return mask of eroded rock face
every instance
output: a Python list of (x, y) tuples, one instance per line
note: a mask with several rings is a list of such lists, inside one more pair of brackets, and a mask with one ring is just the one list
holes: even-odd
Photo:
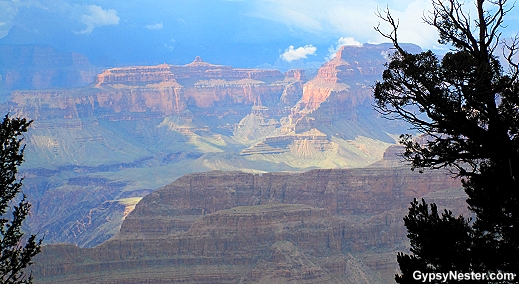
[(447, 204), (452, 209), (464, 208), (466, 198), (460, 190), (460, 183), (444, 172), (427, 172), (421, 175), (402, 168), (385, 169), (375, 168), (344, 170), (316, 170), (301, 174), (273, 173), (259, 175), (236, 172), (212, 172), (186, 175), (175, 182), (144, 197), (126, 218), (117, 236), (92, 249), (82, 249), (66, 245), (47, 245), (35, 261), (33, 274), (37, 283), (83, 283), (88, 280), (98, 283), (286, 283), (293, 281), (300, 283), (385, 283), (392, 281), (396, 268), (396, 251), (406, 250), (406, 233), (402, 220), (413, 197), (423, 197), (440, 205)]
[[(304, 84), (302, 98), (292, 110), (290, 117), (290, 124), (286, 126), (297, 132), (306, 131), (314, 127), (332, 126), (333, 122), (341, 119), (352, 120), (358, 120), (364, 117), (374, 116), (372, 108), (372, 88), (375, 82), (380, 79), (389, 55), (394, 47), (390, 44), (380, 44), (376, 45), (366, 44), (362, 46), (343, 46), (337, 52), (334, 58), (324, 64), (318, 71), (318, 75)], [(420, 48), (415, 45), (407, 44), (403, 47), (413, 52), (419, 52)], [(363, 106), (371, 111), (363, 111), (358, 108)]]
[[(289, 115), (280, 121), (280, 130), (245, 150), (240, 154), (245, 155), (280, 153), (290, 152), (303, 157), (326, 152), (338, 146), (333, 142), (334, 137), (349, 140), (353, 140), (360, 136), (369, 137), (392, 144), (395, 140), (386, 134), (403, 131), (399, 125), (395, 124), (395, 129), (389, 129), (380, 125), (379, 114), (372, 108), (373, 98), (372, 85), (381, 78), (388, 55), (391, 51), (392, 45), (388, 44), (371, 45), (367, 44), (362, 46), (343, 46), (337, 52), (334, 58), (322, 65), (315, 77), (304, 84), (301, 99), (292, 107)], [(405, 45), (414, 52), (419, 51), (419, 47), (412, 45)], [(316, 133), (319, 135), (306, 135), (309, 133)], [(387, 132), (380, 131), (383, 127)]]
[[(341, 118), (350, 104), (346, 101), (337, 104), (322, 102), (318, 108), (332, 104), (337, 110), (324, 109), (318, 117), (319, 108), (306, 117), (317, 119), (317, 124), (310, 119), (306, 131), (302, 121), (297, 121), (298, 131), (284, 130), (291, 110), (303, 96), (303, 85), (307, 80), (302, 70), (291, 70), (284, 74), (275, 70), (241, 69), (207, 63), (197, 57), (192, 63), (181, 65), (134, 66), (108, 69), (98, 75), (95, 83), (86, 88), (27, 91), (14, 91), (7, 107), (15, 113), (35, 120), (26, 140), (28, 144), (25, 169), (35, 174), (24, 183), (31, 189), (28, 195), (39, 203), (34, 209), (34, 221), (30, 222), (31, 230), (45, 231), (47, 242), (72, 242), (81, 246), (93, 246), (110, 237), (118, 230), (127, 209), (118, 203), (120, 199), (139, 196), (171, 182), (185, 173), (218, 169), (251, 171), (304, 170), (311, 168), (332, 168), (365, 166), (381, 158), (381, 151), (393, 140), (377, 141), (363, 148), (356, 136), (373, 138), (371, 129), (379, 127), (374, 123), (361, 123)], [(76, 185), (69, 183), (69, 179), (79, 177), (89, 179), (98, 174), (107, 177), (106, 185)], [(341, 129), (317, 129), (313, 126), (331, 124), (333, 120)], [(72, 202), (56, 205), (56, 197), (71, 197)], [(111, 187), (112, 181), (124, 181), (119, 186)], [(162, 173), (156, 178), (149, 178), (149, 173)], [(98, 194), (105, 186), (107, 194)], [(52, 170), (45, 174), (40, 169)]]
[[(459, 186), (459, 181), (453, 179), (446, 173), (415, 174), (407, 169), (397, 168), (391, 169), (367, 168), (365, 169), (337, 170), (316, 170), (300, 174), (271, 173), (259, 175), (236, 172), (211, 172), (183, 176), (173, 183), (145, 197), (126, 219), (121, 228), (120, 237), (130, 234), (152, 234), (165, 235), (184, 230), (191, 226), (189, 218), (197, 219), (203, 215), (238, 206), (251, 206), (265, 204), (304, 204), (325, 209), (332, 215), (377, 215), (385, 212), (392, 207), (406, 207), (414, 196), (423, 196), (430, 192)], [(149, 219), (167, 216), (167, 221), (163, 220), (156, 224)]]
[(337, 52), (334, 58), (323, 65), (318, 71), (318, 75), (304, 85), (304, 93), (301, 102), (301, 107), (312, 111), (317, 109), (321, 103), (330, 98), (334, 100), (343, 101), (347, 100), (352, 101), (351, 107), (361, 104), (370, 98), (370, 92), (358, 92), (360, 88), (367, 87), (358, 84), (366, 84), (369, 88), (369, 84), (373, 84), (373, 80), (369, 79), (380, 77), (384, 69), (384, 65), (387, 61), (387, 55), (390, 51), (391, 45), (366, 45), (362, 46), (343, 46)]
[(189, 108), (204, 115), (224, 115), (235, 112), (241, 106), (245, 107), (243, 111), (250, 112), (251, 106), (267, 106), (284, 111), (285, 107), (292, 106), (301, 96), (304, 75), (302, 71), (292, 70), (284, 74), (277, 70), (237, 69), (227, 66), (209, 64), (197, 57), (192, 63), (181, 66), (163, 64), (155, 66), (139, 66), (108, 69), (97, 76), (95, 86), (83, 89), (29, 91), (16, 91), (12, 93), (12, 101), (23, 115), (34, 119), (73, 118), (97, 115), (108, 112), (122, 115), (128, 118), (140, 113), (155, 113), (155, 115), (166, 115), (177, 114)]
[[(324, 153), (338, 146), (333, 142), (334, 137), (349, 140), (353, 140), (360, 136), (368, 137), (389, 143), (393, 143), (394, 139), (388, 136), (387, 132), (399, 131), (394, 129), (384, 132), (379, 130), (386, 127), (380, 127), (379, 115), (372, 107), (373, 98), (372, 87), (375, 82), (380, 79), (392, 45), (388, 44), (373, 45), (368, 44), (361, 46), (342, 46), (333, 59), (323, 64), (315, 77), (304, 84), (301, 97), (291, 109), (290, 114), (280, 121), (279, 130), (241, 152), (242, 155), (250, 155), (280, 153), (290, 152), (300, 156), (310, 156)], [(407, 48), (419, 50), (418, 46), (410, 45)], [(300, 77), (293, 72), (296, 78)], [(260, 114), (258, 119), (262, 119)]]
[[(99, 74), (95, 83), (86, 88), (30, 91), (15, 91), (6, 109), (35, 120), (27, 137), (25, 169), (29, 176), (25, 181), (29, 197), (39, 203), (33, 207), (35, 217), (29, 222), (31, 231), (44, 232), (48, 243), (67, 241), (86, 247), (94, 246), (114, 235), (130, 209), (118, 203), (123, 199), (142, 196), (171, 182), (186, 173), (219, 169), (264, 172), (285, 170), (304, 171), (313, 168), (341, 168), (364, 167), (380, 159), (385, 148), (396, 141), (387, 133), (402, 133), (388, 128), (371, 108), (370, 88), (384, 58), (384, 46), (344, 47), (335, 59), (323, 66), (318, 76), (303, 88), (306, 79), (303, 70), (292, 70), (283, 74), (275, 70), (241, 69), (207, 63), (199, 58), (185, 65), (138, 66), (108, 69)], [(185, 215), (175, 226), (190, 228), (190, 217)], [(94, 182), (90, 184), (75, 184), (76, 177)], [(95, 183), (96, 176), (106, 177), (106, 181)], [(256, 203), (235, 203), (247, 206)], [(312, 91), (322, 91), (322, 97)], [(175, 208), (179, 210), (199, 210), (195, 209)], [(162, 225), (155, 225), (160, 232)]]
[(97, 75), (96, 82), (96, 86), (99, 87), (104, 84), (113, 84), (136, 85), (143, 85), (153, 83), (158, 83), (160, 82), (174, 80), (174, 76), (170, 69), (169, 65), (165, 64), (154, 66), (141, 66), (117, 68), (108, 69)]

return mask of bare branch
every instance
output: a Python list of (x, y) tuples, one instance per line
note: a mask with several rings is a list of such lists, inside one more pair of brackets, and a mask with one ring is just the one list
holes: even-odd
[(511, 39), (510, 44), (503, 40), (503, 56), (506, 60), (509, 65), (509, 72), (511, 76), (512, 81), (516, 81), (518, 79), (519, 73), (519, 63), (515, 62), (514, 58), (517, 54), (519, 50), (519, 35), (517, 35)]
[(443, 41), (451, 41), (454, 45), (465, 49), (472, 52), (478, 52), (478, 41), (475, 39), (470, 30), (470, 18), (463, 13), (461, 4), (455, 1), (448, 1), (448, 7), (440, 0), (433, 0), (433, 9), (431, 17), (424, 18), (425, 22), (434, 27), (439, 31), (440, 37)]
[(400, 46), (398, 42), (397, 36), (397, 32), (399, 25), (399, 20), (395, 20), (392, 16), (390, 12), (388, 7), (387, 6), (385, 11), (381, 11), (377, 9), (376, 15), (381, 19), (386, 22), (390, 24), (392, 30), (390, 33), (386, 33), (380, 30), (380, 23), (375, 27), (374, 28), (379, 34), (388, 39), (391, 40), (391, 41), (400, 54), (404, 54), (405, 52)]

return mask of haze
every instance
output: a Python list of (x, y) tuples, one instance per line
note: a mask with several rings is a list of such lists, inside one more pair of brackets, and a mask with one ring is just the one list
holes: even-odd
[[(197, 0), (183, 1), (179, 0), (119, 1), (112, 0), (98, 1), (30, 0), (0, 0), (0, 43), (31, 44), (46, 44), (62, 50), (82, 53), (88, 56), (93, 63), (102, 66), (156, 64), (162, 63), (185, 64), (198, 55), (207, 61), (239, 67), (270, 67), (282, 69), (311, 67), (315, 68), (327, 60), (340, 45), (367, 43), (377, 43), (386, 41), (372, 29), (381, 21), (374, 14), (379, 9), (390, 7), (392, 13), (401, 20), (401, 33), (399, 37), (403, 42), (412, 42), (428, 49), (438, 50), (435, 31), (421, 21), (421, 17), (430, 10), (430, 0), (403, 1), (303, 0)], [(518, 9), (506, 17), (510, 27), (504, 31), (517, 30)]]

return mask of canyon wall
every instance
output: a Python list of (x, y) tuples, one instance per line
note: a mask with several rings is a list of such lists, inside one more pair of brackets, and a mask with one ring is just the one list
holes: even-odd
[[(304, 84), (302, 98), (293, 109), (289, 119), (289, 123), (285, 127), (297, 132), (302, 132), (316, 127), (321, 131), (328, 134), (334, 134), (336, 121), (341, 121), (350, 124), (346, 121), (354, 121), (358, 124), (369, 129), (374, 120), (367, 123), (366, 119), (378, 116), (372, 107), (373, 99), (372, 95), (375, 82), (381, 78), (386, 63), (393, 48), (392, 44), (380, 44), (376, 45), (366, 44), (362, 46), (342, 46), (331, 60), (322, 65), (315, 77)], [(418, 46), (406, 43), (403, 47), (411, 52), (420, 52), (421, 50)], [(379, 134), (377, 139), (383, 139), (383, 135)], [(370, 131), (376, 130), (373, 127)], [(351, 135), (348, 139), (352, 139)]]
[[(382, 44), (376, 45), (366, 44), (362, 46), (342, 46), (331, 60), (323, 64), (314, 78), (304, 83), (301, 97), (290, 110), (290, 114), (280, 121), (279, 130), (241, 152), (246, 155), (290, 152), (302, 156), (307, 156), (311, 153), (324, 153), (338, 147), (333, 143), (334, 138), (353, 140), (360, 136), (367, 137), (388, 143), (394, 143), (394, 138), (387, 134), (407, 131), (402, 123), (395, 123), (389, 127), (388, 123), (382, 122), (379, 115), (373, 108), (373, 92), (372, 88), (376, 81), (380, 79), (389, 55), (394, 47), (390, 44)], [(412, 52), (420, 51), (419, 47), (409, 44), (404, 47)], [(309, 132), (320, 133), (313, 137), (307, 137)], [(281, 145), (274, 141), (289, 141)], [(262, 120), (261, 113), (258, 119)]]
[(189, 109), (197, 115), (226, 115), (230, 113), (238, 113), (244, 115), (249, 112), (252, 106), (269, 106), (276, 113), (284, 113), (286, 107), (292, 106), (300, 97), (304, 76), (301, 70), (293, 70), (283, 74), (277, 70), (239, 69), (206, 63), (197, 57), (194, 62), (181, 66), (168, 65), (127, 67), (108, 69), (98, 75), (94, 86), (80, 89), (24, 91), (13, 91), (11, 100), (21, 114), (33, 119), (74, 118), (97, 115), (108, 111), (128, 117), (135, 113), (154, 113), (159, 116), (177, 114)]
[(437, 202), (440, 208), (446, 205), (458, 213), (465, 212), (465, 198), (460, 183), (445, 172), (437, 171), (421, 174), (400, 168), (387, 169), (373, 168), (344, 170), (318, 170), (297, 174), (280, 173), (250, 174), (239, 172), (207, 172), (187, 175), (143, 198), (126, 218), (116, 236), (94, 248), (82, 249), (69, 245), (49, 245), (37, 256), (33, 270), (36, 283), (80, 283), (95, 278), (97, 283), (177, 283), (287, 283), (294, 280), (300, 283), (386, 283), (391, 281), (396, 270), (396, 251), (406, 250), (406, 233), (401, 219), (413, 197), (424, 197), (429, 201)]
[(11, 100), (3, 106), (5, 111), (35, 120), (26, 136), (26, 160), (22, 166), (28, 197), (35, 202), (33, 218), (28, 221), (31, 231), (44, 232), (48, 243), (69, 242), (85, 247), (95, 246), (114, 235), (118, 230), (131, 205), (125, 205), (128, 198), (138, 198), (189, 173), (216, 170), (253, 172), (304, 171), (309, 169), (350, 168), (364, 167), (381, 159), (385, 149), (395, 143), (394, 136), (408, 129), (391, 126), (396, 122), (382, 119), (371, 107), (371, 85), (379, 77), (389, 49), (388, 45), (366, 45), (362, 47), (343, 47), (332, 61), (323, 65), (317, 77), (308, 81), (303, 70), (291, 70), (285, 73), (274, 70), (237, 68), (205, 62), (199, 57), (189, 64), (181, 65), (132, 66), (107, 69), (99, 73), (92, 84), (78, 88), (13, 91)]

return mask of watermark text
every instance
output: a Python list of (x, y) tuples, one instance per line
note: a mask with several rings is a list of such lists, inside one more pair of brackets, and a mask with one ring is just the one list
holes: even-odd
[(516, 277), (515, 273), (500, 272), (492, 273), (465, 272), (450, 271), (446, 273), (423, 273), (417, 270), (413, 272), (413, 279), (424, 283), (439, 282), (444, 283), (448, 281), (457, 281), (464, 280), (462, 281), (475, 280), (503, 281), (513, 281)]

